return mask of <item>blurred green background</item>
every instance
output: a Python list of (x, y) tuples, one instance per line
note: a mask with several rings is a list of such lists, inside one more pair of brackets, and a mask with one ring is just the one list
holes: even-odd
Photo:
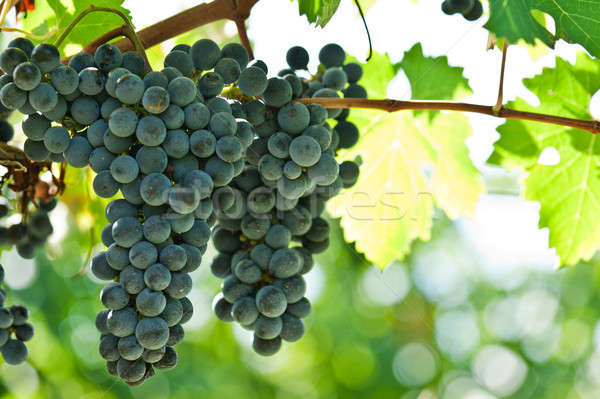
[[(131, 388), (108, 374), (97, 350), (99, 335), (94, 326), (95, 314), (102, 308), (98, 297), (102, 284), (86, 270), (89, 254), (102, 250), (98, 235), (104, 224), (104, 201), (89, 195), (86, 174), (69, 169), (65, 199), (52, 214), (56, 231), (45, 251), (40, 251), (34, 261), (23, 261), (13, 251), (1, 253), (9, 287), (8, 304), (23, 303), (29, 307), (37, 335), (28, 343), (30, 362), (20, 366), (0, 365), (0, 397), (5, 398), (249, 398), (356, 398), (393, 399), (590, 398), (600, 397), (600, 277), (597, 259), (560, 272), (553, 269), (556, 258), (547, 247), (547, 233), (536, 231), (537, 207), (518, 199), (515, 181), (487, 168), (483, 172), (491, 192), (513, 193), (484, 195), (474, 220), (450, 221), (439, 214), (429, 243), (416, 243), (406, 261), (392, 264), (383, 272), (371, 265), (345, 241), (336, 220), (332, 220), (331, 248), (317, 258), (318, 264), (308, 276), (308, 296), (315, 306), (307, 320), (307, 335), (296, 344), (284, 344), (282, 351), (272, 358), (261, 358), (250, 349), (251, 335), (241, 328), (218, 321), (211, 313), (211, 300), (219, 290), (219, 281), (210, 274), (208, 266), (215, 251), (209, 248), (202, 267), (193, 275), (195, 285), (190, 297), (196, 309), (192, 320), (185, 325), (186, 339), (178, 346), (179, 364), (173, 371), (160, 372), (140, 387)], [(223, 43), (236, 39), (230, 24), (218, 23), (193, 31), (148, 52), (152, 64), (160, 66), (165, 53), (176, 42), (190, 43), (204, 36)], [(283, 64), (283, 48), (274, 62)]]

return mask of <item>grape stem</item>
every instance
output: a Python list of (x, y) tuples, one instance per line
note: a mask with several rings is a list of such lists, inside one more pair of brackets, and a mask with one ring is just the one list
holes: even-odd
[(15, 32), (20, 33), (34, 40), (42, 41), (52, 36), (57, 33), (57, 29), (55, 28), (51, 29), (50, 31), (43, 35), (36, 35), (30, 32), (21, 29), (15, 28), (4, 27), (0, 27), (0, 32)]
[(503, 87), (506, 61), (508, 45), (508, 41), (504, 40), (502, 55), (501, 67), (498, 94), (496, 105), (493, 108), (496, 117), (502, 108), (503, 104)]
[(576, 119), (545, 114), (524, 111), (520, 111), (502, 107), (495, 113), (494, 106), (490, 106), (468, 103), (445, 101), (425, 101), (413, 100), (407, 101), (388, 99), (331, 98), (301, 98), (294, 100), (305, 104), (314, 103), (322, 104), (325, 108), (355, 108), (376, 109), (391, 112), (406, 110), (439, 110), (458, 111), (476, 113), (508, 119), (515, 119), (532, 121), (564, 126), (588, 131), (595, 134), (600, 133), (600, 121)]

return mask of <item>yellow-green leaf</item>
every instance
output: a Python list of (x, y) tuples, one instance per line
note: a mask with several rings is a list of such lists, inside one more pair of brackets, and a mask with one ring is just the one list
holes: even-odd
[(430, 123), (426, 117), (414, 117), (411, 113), (377, 114), (373, 111), (354, 111), (364, 119), (370, 118), (373, 122), (368, 128), (362, 127), (362, 138), (355, 148), (343, 154), (346, 159), (360, 156), (363, 161), (360, 178), (355, 186), (331, 200), (328, 208), (332, 215), (340, 218), (347, 241), (355, 241), (357, 249), (365, 254), (366, 258), (383, 268), (393, 260), (402, 259), (407, 253), (414, 239), (428, 240), (434, 215), (434, 205), (440, 206), (451, 218), (472, 214), (479, 195), (485, 190), (480, 175), (469, 158), (465, 140), (472, 133), (466, 117), (458, 114), (439, 115)]

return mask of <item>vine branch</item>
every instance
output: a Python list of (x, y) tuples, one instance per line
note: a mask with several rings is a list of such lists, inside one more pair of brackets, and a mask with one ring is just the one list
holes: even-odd
[(314, 103), (318, 103), (322, 105), (326, 108), (355, 108), (376, 109), (391, 112), (406, 110), (441, 110), (458, 111), (476, 113), (508, 119), (518, 119), (565, 126), (588, 131), (595, 134), (600, 133), (600, 121), (575, 119), (545, 114), (515, 110), (503, 107), (496, 113), (493, 106), (489, 106), (476, 104), (446, 101), (424, 101), (414, 100), (406, 101), (386, 99), (330, 98), (303, 98), (295, 100), (305, 104)]
[[(250, 14), (250, 9), (260, 0), (215, 0), (208, 3), (203, 3), (183, 11), (166, 19), (149, 26), (137, 32), (137, 35), (144, 48), (149, 48), (162, 42), (198, 27), (223, 19), (228, 19), (235, 22), (239, 20), (245, 21)], [(122, 51), (134, 50), (133, 45), (126, 39), (122, 39), (114, 43)], [(97, 39), (84, 48), (85, 52), (93, 53), (101, 43), (97, 44)], [(111, 35), (112, 31), (105, 33), (107, 37)]]
[(249, 57), (250, 60), (254, 60), (254, 56), (252, 48), (248, 37), (246, 28), (245, 19), (236, 19), (235, 22), (237, 29), (239, 38), (242, 45), (244, 46), (248, 53)]
[[(445, 110), (478, 113), (501, 118), (526, 120), (565, 126), (588, 131), (595, 134), (600, 133), (600, 121), (582, 120), (551, 115), (509, 109), (504, 107), (490, 106), (457, 102), (435, 101), (403, 101), (387, 99), (381, 100), (345, 98), (306, 98), (297, 100), (303, 103), (319, 103), (328, 108), (367, 108), (384, 110), (390, 112), (405, 110)], [(198, 5), (145, 28), (136, 33), (143, 48), (148, 48), (200, 26), (223, 19), (229, 19), (235, 22), (247, 20), (251, 9), (260, 0), (216, 0)], [(86, 46), (83, 51), (93, 53), (97, 47), (105, 42), (122, 34), (121, 27), (106, 33)], [(134, 50), (134, 45), (127, 39), (122, 39), (113, 43), (123, 51)], [(502, 71), (504, 69), (506, 50), (506, 46), (503, 51)], [(501, 72), (501, 88), (503, 85), (503, 73)], [(501, 94), (500, 90), (499, 95), (501, 105)]]

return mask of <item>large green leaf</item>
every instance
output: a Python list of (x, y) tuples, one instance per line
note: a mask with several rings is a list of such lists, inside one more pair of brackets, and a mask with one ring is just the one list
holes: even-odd
[[(474, 209), (479, 195), (484, 189), (479, 173), (470, 160), (464, 140), (472, 133), (466, 117), (458, 114), (440, 114), (431, 120), (423, 115), (417, 116), (409, 112), (385, 113), (381, 111), (353, 109), (350, 115), (351, 119), (360, 128), (361, 136), (359, 143), (352, 149), (340, 154), (345, 159), (362, 158), (361, 173), (357, 184), (330, 201), (328, 208), (332, 215), (339, 218), (347, 241), (356, 243), (356, 248), (365, 254), (366, 258), (383, 268), (393, 260), (403, 258), (409, 250), (411, 242), (416, 239), (428, 240), (434, 215), (434, 205), (440, 206), (451, 218), (470, 214)], [(375, 53), (370, 61), (363, 66), (363, 77), (360, 82), (368, 88), (370, 97), (385, 97), (387, 86), (394, 76), (394, 68), (387, 56)], [(430, 62), (422, 57), (410, 56), (405, 58), (403, 66), (408, 70), (414, 71)], [(457, 87), (468, 88), (466, 81), (453, 73), (446, 78), (458, 83), (443, 91), (448, 97), (457, 92)]]
[(411, 113), (394, 113), (375, 116), (370, 126), (361, 126), (362, 138), (356, 147), (343, 155), (351, 159), (360, 156), (363, 162), (359, 179), (355, 186), (331, 200), (328, 208), (333, 216), (340, 217), (346, 238), (350, 242), (356, 241), (356, 248), (365, 254), (366, 258), (383, 268), (396, 259), (402, 259), (407, 253), (414, 239), (428, 240), (434, 214), (434, 204), (443, 209), (452, 218), (469, 214), (474, 210), (479, 194), (483, 192), (483, 185), (479, 173), (470, 160), (465, 142), (471, 131), (466, 117), (458, 114), (439, 115), (430, 123), (425, 117), (416, 117)]
[[(539, 227), (550, 229), (550, 246), (555, 247), (561, 259), (561, 265), (571, 265), (582, 259), (589, 259), (600, 246), (600, 174), (598, 168), (600, 161), (600, 141), (598, 137), (588, 132), (566, 127), (522, 121), (509, 120), (498, 128), (501, 138), (495, 145), (495, 151), (490, 158), (492, 162), (506, 166), (518, 166), (530, 172), (524, 182), (526, 199), (541, 203)], [(512, 108), (584, 119), (592, 119), (588, 109), (591, 96), (600, 89), (600, 64), (581, 52), (574, 66), (558, 57), (554, 69), (546, 68), (539, 76), (524, 80), (525, 86), (540, 98), (541, 105), (535, 108), (520, 99), (507, 105)], [(541, 165), (537, 161), (542, 151), (550, 147), (556, 149), (561, 157), (558, 165)]]
[[(123, 13), (130, 19), (130, 11), (122, 7), (123, 0), (105, 0), (101, 2), (90, 0), (50, 0), (46, 2), (41, 2), (39, 10), (36, 3), (36, 11), (29, 17), (24, 20), (24, 29), (28, 30), (40, 35), (47, 33), (53, 28), (57, 28), (57, 33), (45, 40), (52, 41), (72, 22), (74, 18), (91, 5), (106, 7), (115, 9)], [(124, 21), (117, 15), (113, 13), (96, 11), (89, 14), (84, 17), (70, 33), (66, 40), (61, 44), (61, 50), (70, 45), (82, 47), (104, 33), (117, 27), (123, 25)]]
[(340, 0), (298, 0), (299, 13), (306, 16), (309, 22), (314, 23), (318, 26), (324, 27), (336, 12), (340, 2)]
[[(521, 39), (533, 45), (536, 38), (551, 47), (556, 39), (563, 39), (571, 43), (576, 43), (580, 44), (596, 57), (600, 56), (600, 0), (513, 0), (509, 1), (503, 0), (490, 0), (490, 17), (485, 27), (501, 38), (506, 38), (513, 43)], [(553, 16), (556, 27), (556, 36), (550, 33), (535, 15), (535, 9)]]

